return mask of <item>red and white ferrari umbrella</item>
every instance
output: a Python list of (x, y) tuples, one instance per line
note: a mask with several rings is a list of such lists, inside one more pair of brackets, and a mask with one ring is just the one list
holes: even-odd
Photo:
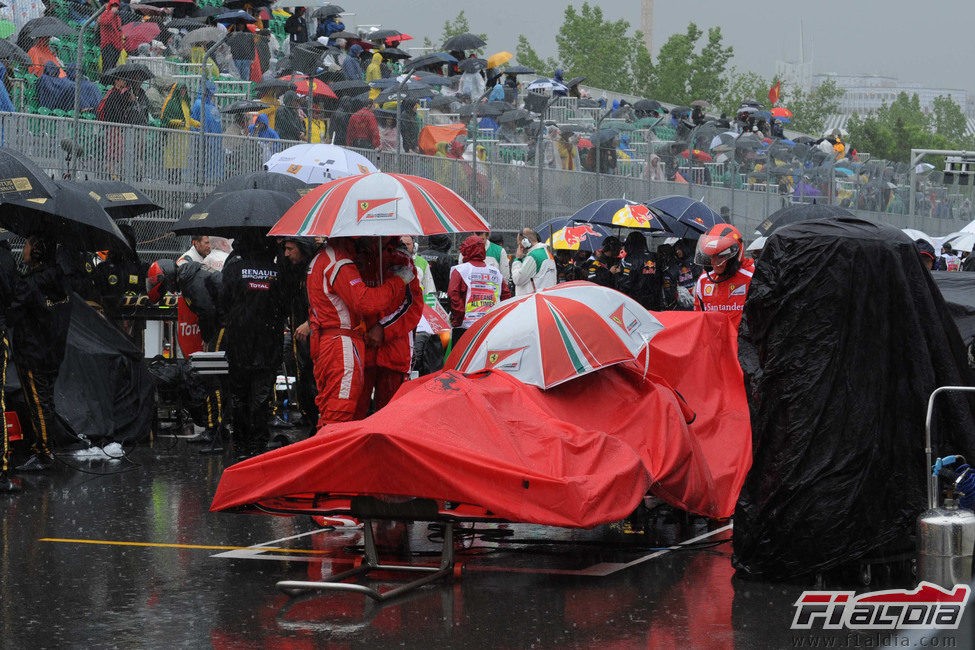
[(326, 237), (424, 235), (488, 231), (490, 227), (477, 211), (455, 192), (434, 181), (409, 175), (373, 173), (343, 178), (324, 184), (308, 193), (291, 208), (269, 232), (269, 236), (321, 236)]
[(445, 367), (467, 373), (496, 368), (508, 373), (525, 383), (548, 388), (601, 368), (637, 358), (641, 350), (654, 335), (664, 328), (659, 321), (638, 303), (620, 292), (587, 282), (569, 282), (523, 297), (504, 301), (481, 318), (457, 343), (447, 360)]

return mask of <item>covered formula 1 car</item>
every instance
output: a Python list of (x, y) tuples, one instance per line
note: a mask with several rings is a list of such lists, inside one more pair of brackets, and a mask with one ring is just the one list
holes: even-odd
[[(734, 562), (740, 576), (764, 580), (791, 580), (861, 561), (881, 561), (913, 553), (915, 519), (925, 509), (924, 434), (928, 396), (939, 386), (972, 384), (965, 349), (944, 299), (921, 261), (913, 241), (896, 229), (853, 218), (805, 221), (782, 227), (769, 237), (751, 283), (741, 325), (739, 357), (750, 389), (754, 460), (735, 513)], [(951, 395), (940, 403), (933, 431), (936, 453), (975, 454), (975, 409), (969, 400)]]
[(328, 426), (312, 438), (239, 463), (225, 471), (210, 509), (295, 514), (334, 514), (349, 503), (333, 496), (376, 496), (396, 502), (411, 497), (437, 502), (436, 511), (417, 512), (416, 519), (492, 519), (570, 527), (589, 527), (626, 518), (649, 492), (680, 508), (717, 518), (730, 516), (750, 462), (751, 442), (744, 388), (735, 353), (735, 330), (723, 313), (654, 313), (665, 327), (649, 344), (649, 358), (603, 369), (544, 391), (494, 369), (465, 375), (452, 369), (407, 383), (385, 408), (365, 420)]

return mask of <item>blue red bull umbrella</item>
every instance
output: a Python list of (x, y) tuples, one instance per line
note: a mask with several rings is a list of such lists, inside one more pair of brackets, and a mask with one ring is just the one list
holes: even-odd
[(653, 199), (647, 203), (669, 230), (679, 237), (696, 237), (706, 232), (715, 225), (725, 222), (717, 213), (704, 203), (686, 196), (676, 195), (670, 195)]
[(574, 221), (579, 222), (637, 229), (655, 230), (667, 232), (669, 228), (658, 216), (648, 209), (646, 205), (625, 199), (603, 199), (588, 204), (571, 217)]
[(603, 239), (612, 233), (606, 228), (596, 224), (574, 222), (570, 217), (562, 217), (548, 220), (536, 228), (541, 240), (555, 250), (580, 250), (593, 252), (601, 248)]

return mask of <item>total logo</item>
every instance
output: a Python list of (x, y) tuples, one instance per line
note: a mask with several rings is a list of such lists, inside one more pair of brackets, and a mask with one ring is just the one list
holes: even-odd
[(810, 629), (816, 626), (822, 629), (877, 630), (920, 629), (957, 629), (963, 617), (971, 589), (968, 585), (955, 585), (953, 589), (948, 590), (928, 582), (922, 582), (913, 590), (892, 590), (871, 592), (858, 595), (854, 592), (840, 591), (805, 591), (794, 604), (796, 611), (791, 629)]

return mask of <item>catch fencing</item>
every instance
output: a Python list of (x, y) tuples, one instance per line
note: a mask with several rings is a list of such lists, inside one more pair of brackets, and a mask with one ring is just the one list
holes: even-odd
[[(171, 235), (168, 229), (186, 207), (204, 198), (217, 184), (234, 175), (260, 170), (271, 155), (297, 143), (286, 141), (109, 123), (82, 119), (76, 135), (70, 118), (25, 114), (0, 114), (0, 145), (21, 151), (56, 177), (67, 177), (73, 166), (79, 179), (111, 179), (127, 182), (148, 195), (164, 209), (132, 220), (144, 259), (178, 255), (188, 247), (188, 238)], [(735, 223), (750, 240), (752, 233), (767, 217), (790, 202), (792, 197), (778, 194), (775, 184), (756, 189), (727, 187), (701, 182), (680, 183), (644, 180), (640, 161), (621, 161), (612, 174), (539, 168), (520, 159), (497, 160), (494, 155), (476, 162), (423, 155), (355, 149), (383, 170), (430, 178), (456, 191), (476, 207), (496, 231), (513, 232), (554, 217), (571, 215), (587, 203), (602, 198), (626, 198), (641, 202), (669, 194), (680, 194), (701, 200), (716, 210), (727, 205)], [(901, 228), (912, 227), (936, 236), (959, 230), (963, 224), (961, 220), (866, 212), (859, 215)], [(685, 169), (688, 179), (702, 181), (716, 175), (699, 173), (703, 168)]]

